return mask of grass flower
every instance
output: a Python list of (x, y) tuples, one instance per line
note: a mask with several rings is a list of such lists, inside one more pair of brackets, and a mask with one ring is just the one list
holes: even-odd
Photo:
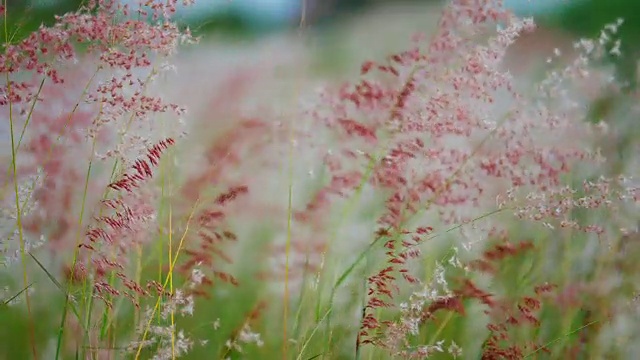
[[(435, 32), (407, 37), (407, 48), (377, 59), (363, 59), (348, 82), (327, 82), (319, 91), (302, 95), (297, 86), (290, 102), (272, 100), (280, 90), (264, 66), (240, 70), (221, 83), (216, 94), (184, 79), (177, 51), (200, 40), (174, 18), (178, 1), (138, 1), (136, 6), (109, 0), (92, 0), (20, 39), (4, 28), (5, 50), (0, 56), (0, 117), (10, 126), (0, 154), (6, 167), (0, 174), (0, 319), (10, 325), (0, 332), (18, 351), (0, 346), (0, 357), (113, 359), (240, 358), (452, 358), (519, 359), (533, 356), (626, 358), (636, 350), (639, 284), (634, 280), (639, 196), (636, 164), (623, 154), (638, 145), (631, 139), (625, 148), (602, 145), (622, 137), (625, 127), (616, 122), (624, 111), (594, 111), (601, 93), (619, 95), (621, 108), (636, 100), (611, 73), (603, 59), (618, 55), (622, 47), (615, 36), (625, 22), (616, 19), (594, 39), (576, 39), (572, 51), (556, 48), (541, 65), (545, 75), (533, 82), (511, 58), (522, 37), (536, 35), (534, 19), (516, 17), (498, 0), (452, 0), (444, 7)], [(297, 59), (285, 71), (295, 79), (304, 59)], [(207, 103), (190, 109), (175, 99)], [(1, 5), (0, 16), (12, 16), (11, 6)]]

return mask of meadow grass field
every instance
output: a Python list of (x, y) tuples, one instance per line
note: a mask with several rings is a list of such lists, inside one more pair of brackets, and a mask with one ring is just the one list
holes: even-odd
[(312, 29), (302, 19), (297, 31), (232, 43), (212, 34), (195, 37), (189, 29), (172, 20), (178, 1), (142, 1), (140, 6), (124, 7), (108, 0), (94, 0), (23, 37), (10, 26), (11, 6), (2, 5), (4, 53), (0, 54), (1, 91), (0, 194), (0, 359), (548, 359), (636, 359), (640, 342), (637, 271), (640, 252), (638, 169), (637, 93), (625, 86), (605, 60), (621, 51), (615, 36), (625, 19), (614, 20), (594, 39), (580, 39), (537, 27), (533, 19), (515, 17), (497, 0), (454, 0), (435, 6), (385, 6), (330, 29)]

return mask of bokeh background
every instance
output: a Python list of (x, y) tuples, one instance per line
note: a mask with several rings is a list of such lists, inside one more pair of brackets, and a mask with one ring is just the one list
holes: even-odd
[[(178, 16), (181, 22), (191, 27), (196, 33), (204, 35), (213, 34), (230, 42), (261, 39), (277, 33), (290, 32), (298, 27), (301, 13), (305, 12), (305, 23), (308, 28), (321, 31), (330, 31), (351, 22), (369, 13), (379, 12), (382, 8), (389, 12), (406, 10), (407, 16), (419, 7), (429, 7), (434, 11), (442, 5), (442, 1), (436, 0), (198, 0), (195, 5), (181, 8)], [(622, 43), (623, 56), (615, 60), (617, 69), (628, 80), (631, 87), (635, 87), (636, 60), (640, 41), (640, 2), (623, 0), (505, 0), (505, 5), (522, 15), (532, 15), (541, 27), (560, 33), (566, 33), (574, 36), (595, 37), (604, 25), (622, 16), (626, 22), (619, 32)], [(54, 16), (77, 8), (84, 0), (5, 0), (12, 13), (8, 20), (10, 27), (18, 23), (20, 31), (14, 35), (19, 37), (35, 29), (42, 23), (51, 24)], [(135, 3), (136, 0), (120, 0), (125, 3)]]

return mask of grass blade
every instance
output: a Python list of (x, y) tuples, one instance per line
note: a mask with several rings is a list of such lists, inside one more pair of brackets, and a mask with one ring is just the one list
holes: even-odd
[(27, 287), (24, 288), (13, 296), (2, 303), (2, 306), (8, 306), (10, 302), (17, 298), (19, 296), (30, 288), (33, 284), (34, 283), (30, 283)]

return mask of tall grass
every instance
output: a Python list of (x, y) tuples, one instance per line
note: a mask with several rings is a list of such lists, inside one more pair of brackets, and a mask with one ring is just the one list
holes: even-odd
[[(505, 60), (520, 35), (535, 32), (534, 20), (515, 17), (497, 0), (455, 0), (446, 5), (433, 36), (407, 36), (407, 49), (380, 59), (363, 60), (356, 81), (329, 84), (316, 93), (304, 94), (297, 85), (288, 102), (264, 101), (252, 91), (275, 92), (276, 84), (259, 80), (268, 69), (233, 73), (216, 94), (170, 74), (175, 51), (198, 40), (171, 20), (178, 1), (147, 1), (130, 8), (107, 0), (87, 1), (78, 11), (57, 17), (55, 24), (16, 41), (8, 27), (11, 6), (3, 5), (5, 47), (0, 68), (5, 78), (0, 104), (9, 132), (1, 156), (8, 161), (2, 176), (2, 254), (0, 320), (0, 358), (62, 359), (287, 358), (297, 359), (476, 358), (633, 358), (637, 352), (637, 282), (638, 198), (637, 165), (603, 143), (624, 138), (619, 112), (612, 111), (593, 122), (590, 105), (601, 93), (617, 94), (625, 111), (637, 95), (624, 92), (601, 59), (617, 50), (615, 36), (623, 20), (607, 25), (598, 39), (576, 41), (570, 61), (558, 49), (548, 60), (545, 77), (536, 82), (512, 75)], [(206, 105), (192, 112), (167, 100), (168, 89), (198, 95)], [(633, 152), (638, 142), (627, 140), (624, 151)]]

